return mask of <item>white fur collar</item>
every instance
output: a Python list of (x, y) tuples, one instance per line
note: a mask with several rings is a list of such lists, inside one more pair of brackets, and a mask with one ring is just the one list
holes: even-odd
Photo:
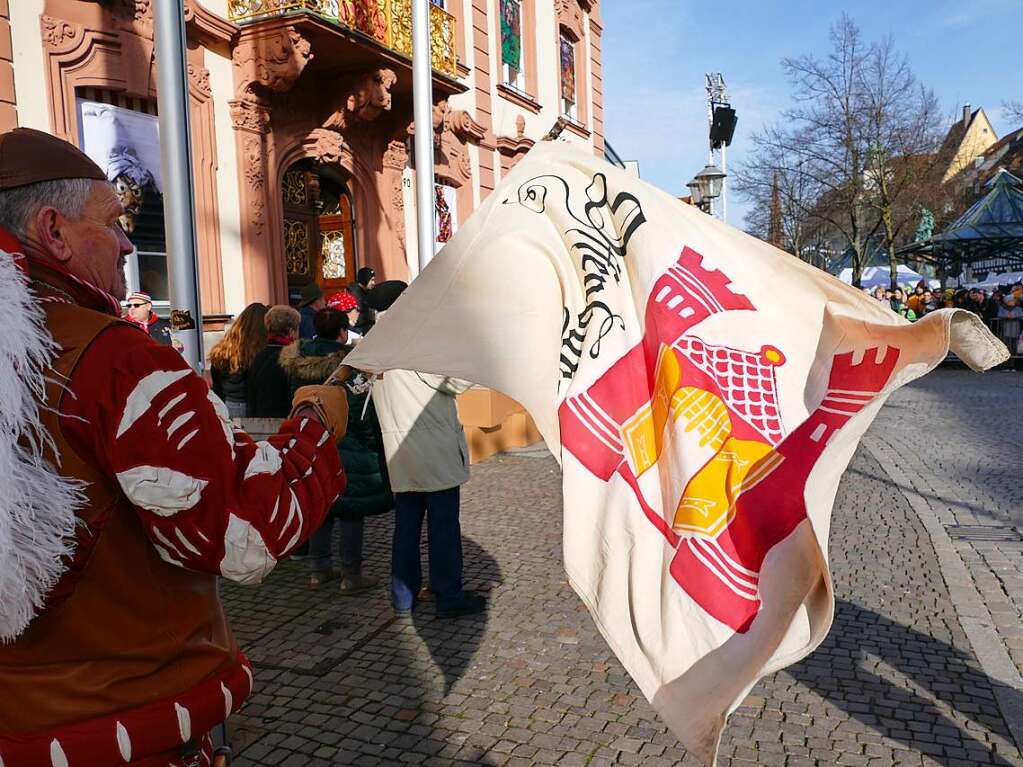
[(22, 633), (41, 608), (45, 597), (63, 573), (73, 545), (77, 509), (85, 503), (81, 485), (59, 475), (43, 456), (50, 439), (39, 420), (38, 403), (43, 397), (46, 370), (53, 359), (55, 345), (44, 324), (43, 316), (22, 272), (15, 265), (11, 255), (0, 250), (0, 345), (0, 642), (11, 641)]

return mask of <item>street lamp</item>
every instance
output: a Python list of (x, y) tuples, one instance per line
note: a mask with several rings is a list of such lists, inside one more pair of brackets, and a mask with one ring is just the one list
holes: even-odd
[(703, 197), (699, 182), (695, 178), (686, 184), (687, 187), (690, 191), (691, 199), (694, 206), (698, 207), (702, 207)]
[(694, 180), (699, 187), (702, 198), (710, 200), (720, 197), (722, 189), (722, 184), (726, 174), (719, 169), (716, 165), (708, 164), (696, 175)]

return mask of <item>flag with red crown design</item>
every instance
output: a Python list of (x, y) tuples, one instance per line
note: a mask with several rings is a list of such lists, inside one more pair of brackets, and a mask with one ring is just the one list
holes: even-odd
[(1003, 360), (1007, 352), (974, 315), (948, 309), (910, 325), (884, 305), (797, 259), (726, 225), (595, 158), (559, 143), (541, 143), (507, 176), (345, 362), (368, 371), (402, 368), (456, 376), (502, 391), (525, 405), (563, 469), (564, 569), (621, 662), (689, 751), (712, 764), (725, 719), (760, 677), (802, 658), (820, 643), (830, 627), (834, 606), (827, 547), (831, 508), (841, 475), (874, 415), (894, 389), (931, 370), (952, 350), (974, 369), (983, 370)]

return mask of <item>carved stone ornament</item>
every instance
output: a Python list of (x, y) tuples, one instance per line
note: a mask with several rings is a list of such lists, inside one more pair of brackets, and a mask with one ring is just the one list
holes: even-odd
[(571, 30), (578, 40), (583, 40), (583, 17), (578, 0), (555, 0), (555, 5), (556, 17), (559, 25)]
[(243, 152), (244, 174), (251, 191), (248, 205), (251, 222), (255, 235), (262, 236), (265, 225), (265, 201), (264, 196), (265, 177), (262, 140), (256, 137), (250, 137), (243, 143)]
[(260, 133), (266, 133), (269, 129), (269, 110), (264, 106), (254, 101), (240, 100), (232, 100), (228, 103), (233, 127), (237, 129)]
[(311, 52), (311, 44), (292, 25), (264, 36), (254, 36), (243, 40), (233, 51), (232, 58), (234, 65), (242, 70), (238, 95), (242, 100), (258, 100), (267, 94), (259, 92), (282, 93), (290, 90), (313, 56)]
[(327, 165), (342, 165), (342, 158), (350, 154), (341, 134), (332, 130), (319, 128), (311, 131), (306, 142), (309, 154), (315, 158), (319, 163)]
[(187, 64), (188, 77), (190, 84), (203, 98), (207, 99), (212, 96), (212, 91), (209, 78), (210, 76), (209, 70), (204, 67), (191, 63)]
[(346, 101), (346, 110), (363, 121), (372, 121), (378, 118), (382, 112), (391, 110), (392, 98), (390, 90), (397, 81), (397, 77), (392, 69), (379, 69), (362, 77)]
[(79, 31), (78, 27), (64, 20), (46, 16), (41, 16), (42, 33), (42, 37), (46, 46), (51, 49), (56, 49), (64, 47), (67, 42), (75, 38)]
[(516, 119), (516, 137), (520, 139), (524, 137), (525, 133), (525, 120), (524, 116), (520, 114)]
[(107, 4), (111, 11), (122, 23), (122, 28), (149, 39), (153, 39), (153, 31), (152, 0), (108, 0)]
[(448, 118), (451, 131), (458, 137), (466, 141), (472, 141), (478, 143), (484, 140), (486, 133), (486, 128), (475, 120), (466, 110), (456, 110), (451, 112)]
[(401, 170), (406, 167), (408, 159), (408, 155), (406, 146), (404, 142), (395, 140), (390, 142), (383, 156), (383, 166), (390, 169)]

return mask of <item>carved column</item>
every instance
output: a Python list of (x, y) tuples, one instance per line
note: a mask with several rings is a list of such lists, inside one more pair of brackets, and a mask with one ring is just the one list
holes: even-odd
[(241, 239), (247, 301), (287, 303), (287, 287), (281, 224), (267, 214), (277, 207), (270, 196), (276, 193), (277, 185), (268, 175), (274, 167), (274, 150), (271, 133), (270, 94), (288, 92), (311, 58), (310, 45), (293, 27), (278, 27), (243, 35), (232, 54), (237, 97), (229, 103), (239, 157), (239, 184), (241, 211)]
[[(203, 316), (222, 314), (224, 310), (224, 294), (218, 199), (216, 177), (218, 163), (212, 95), (208, 70), (198, 61), (190, 61), (187, 67), (189, 86), (189, 98), (193, 137), (192, 158), (195, 192), (197, 246), (199, 255), (199, 280)], [(197, 50), (188, 54), (199, 60), (203, 54)]]

